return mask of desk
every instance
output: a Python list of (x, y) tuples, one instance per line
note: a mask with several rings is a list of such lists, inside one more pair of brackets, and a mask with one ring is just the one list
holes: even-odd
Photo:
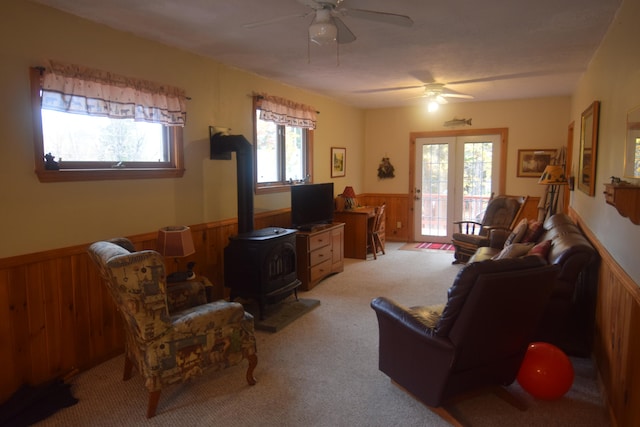
[(375, 216), (375, 207), (362, 207), (354, 209), (334, 212), (334, 216), (333, 221), (340, 222), (345, 224), (344, 233), (344, 256), (348, 258), (353, 258), (366, 259), (368, 250), (368, 231)]

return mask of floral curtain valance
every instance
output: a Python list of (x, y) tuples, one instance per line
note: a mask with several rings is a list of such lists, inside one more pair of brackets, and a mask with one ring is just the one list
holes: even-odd
[(278, 124), (304, 128), (315, 129), (316, 125), (316, 111), (313, 107), (294, 102), (283, 98), (263, 94), (261, 95), (256, 95), (257, 99), (257, 104), (261, 111), (259, 116), (262, 120), (274, 122)]
[(52, 61), (42, 75), (42, 108), (78, 114), (102, 116), (113, 118), (128, 118), (140, 121), (159, 123), (169, 126), (183, 126), (186, 121), (186, 98), (184, 90), (143, 80), (121, 76), (112, 73), (76, 65), (64, 64)]

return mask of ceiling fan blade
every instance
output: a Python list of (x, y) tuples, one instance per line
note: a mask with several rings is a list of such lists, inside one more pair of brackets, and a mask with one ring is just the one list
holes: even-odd
[(466, 94), (456, 93), (442, 93), (441, 96), (445, 97), (454, 98), (468, 99), (472, 99), (475, 97), (474, 96)]
[(315, 12), (307, 12), (302, 14), (298, 13), (299, 14), (286, 15), (268, 19), (254, 22), (241, 25), (245, 28), (250, 29), (272, 24), (276, 23), (292, 18), (305, 18), (314, 13)]
[(364, 90), (354, 91), (354, 93), (374, 93), (385, 92), (403, 90), (421, 88), (425, 86), (421, 85), (415, 85), (413, 86), (406, 86), (392, 87), (386, 88), (372, 89), (368, 89)]
[(337, 29), (337, 43), (342, 44), (350, 43), (356, 40), (356, 37), (341, 19), (332, 15), (331, 20)]
[(406, 27), (410, 27), (413, 25), (413, 21), (409, 16), (385, 12), (376, 11), (359, 9), (344, 8), (340, 10), (344, 14), (355, 18), (359, 18)]

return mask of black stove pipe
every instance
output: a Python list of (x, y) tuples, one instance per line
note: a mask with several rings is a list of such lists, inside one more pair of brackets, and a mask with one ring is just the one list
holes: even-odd
[(227, 135), (220, 133), (210, 133), (210, 153), (211, 159), (231, 160), (231, 153), (236, 151), (237, 167), (237, 192), (238, 228), (239, 234), (254, 231), (253, 186), (253, 148), (251, 143), (242, 135)]

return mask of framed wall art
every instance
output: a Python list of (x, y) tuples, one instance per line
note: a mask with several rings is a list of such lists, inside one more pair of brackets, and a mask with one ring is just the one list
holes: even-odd
[(595, 177), (597, 154), (597, 149), (599, 118), (599, 101), (595, 101), (582, 113), (581, 120), (580, 149), (579, 157), (578, 180), (578, 188), (583, 192), (592, 197), (595, 195)]
[(338, 147), (331, 147), (331, 178), (340, 177), (346, 177), (346, 148)]
[(636, 107), (627, 113), (627, 132), (625, 148), (624, 167), (624, 177), (627, 177), (636, 179), (640, 178), (640, 107)]
[(531, 177), (540, 178), (546, 166), (550, 164), (557, 154), (557, 149), (525, 149), (521, 150), (518, 150), (518, 154), (517, 177)]

